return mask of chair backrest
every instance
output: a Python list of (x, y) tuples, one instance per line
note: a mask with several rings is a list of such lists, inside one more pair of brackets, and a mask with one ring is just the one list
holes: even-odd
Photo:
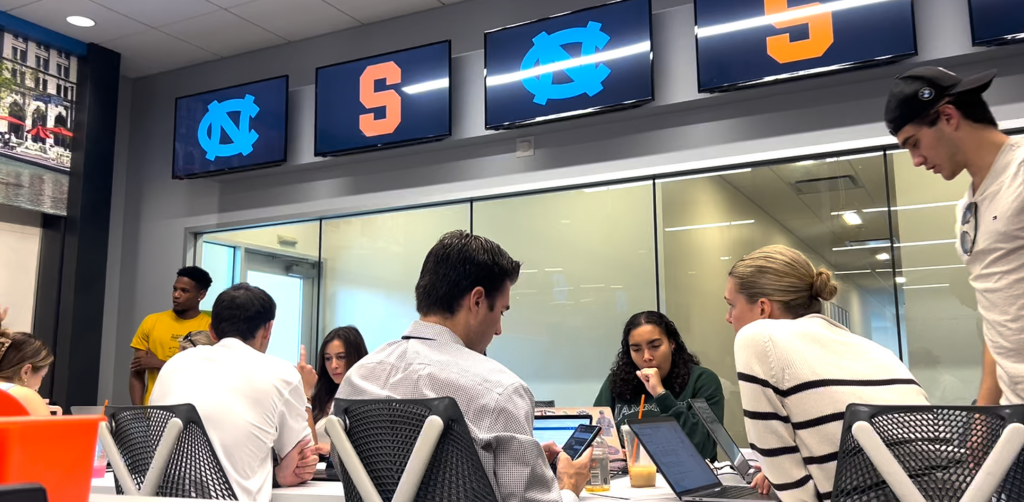
[(535, 401), (535, 409), (538, 408), (551, 408), (555, 407), (555, 401), (553, 400), (542, 400), (538, 401)]
[[(106, 412), (114, 441), (137, 489), (142, 487), (168, 423), (175, 418), (181, 421), (183, 427), (167, 463), (166, 469), (158, 485), (156, 497), (197, 498), (217, 500), (238, 500), (236, 495), (209, 438), (198, 412), (192, 404), (168, 406), (134, 406), (126, 407), (108, 406)], [(124, 493), (119, 481), (115, 477), (117, 494)]]
[[(832, 497), (833, 502), (873, 501), (879, 502), (900, 500), (853, 434), (854, 425), (860, 422), (868, 423), (926, 501), (958, 501), (962, 499), (1008, 425), (1024, 423), (1024, 406), (992, 407), (883, 406), (852, 404), (847, 407), (841, 438)], [(1005, 501), (1024, 500), (1024, 457), (1017, 455), (991, 500)]]
[[(495, 492), (478, 454), (464, 417), (454, 398), (438, 398), (422, 400), (352, 400), (336, 399), (333, 412), (345, 425), (350, 442), (382, 499), (388, 501), (393, 498), (427, 417), (436, 416), (444, 423), (444, 430), (432, 456), (415, 498), (416, 501), (477, 502), (496, 502)], [(362, 498), (338, 454), (336, 445), (332, 445), (332, 461), (343, 483), (346, 502), (362, 502)]]

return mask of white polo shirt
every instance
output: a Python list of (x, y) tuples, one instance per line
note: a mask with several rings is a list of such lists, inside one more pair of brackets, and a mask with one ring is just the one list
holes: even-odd
[(156, 381), (150, 400), (151, 405), (193, 404), (197, 409), (239, 501), (270, 501), (273, 475), (272, 469), (271, 447), (281, 456), (288, 454), (299, 441), (310, 436), (305, 407), (306, 400), (300, 376), (296, 369), (285, 361), (259, 352), (236, 338), (227, 338), (212, 346), (202, 346), (180, 353), (167, 362)]
[[(970, 187), (957, 209), (957, 250), (969, 270), (971, 283), (976, 292), (978, 309), (983, 319), (984, 339), (997, 364), (997, 379), (1003, 395), (1001, 404), (1024, 404), (1024, 138), (1011, 138), (1002, 149), (977, 193)], [(961, 219), (965, 205), (972, 201), (978, 204), (978, 228), (973, 252), (969, 257), (963, 254), (959, 243)]]

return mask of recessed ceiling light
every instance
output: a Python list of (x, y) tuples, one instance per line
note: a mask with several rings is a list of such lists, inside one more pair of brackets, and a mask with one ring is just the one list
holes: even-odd
[(861, 217), (855, 212), (843, 213), (842, 217), (846, 222), (847, 224), (852, 225), (859, 225), (863, 223)]
[(887, 253), (881, 253), (875, 256), (878, 260), (885, 261), (890, 259), (890, 255)]
[(904, 277), (896, 277), (895, 282), (896, 280), (896, 283), (902, 284), (907, 282), (907, 279)]
[(87, 17), (81, 16), (68, 16), (66, 19), (70, 24), (81, 27), (92, 27), (96, 25), (95, 21)]

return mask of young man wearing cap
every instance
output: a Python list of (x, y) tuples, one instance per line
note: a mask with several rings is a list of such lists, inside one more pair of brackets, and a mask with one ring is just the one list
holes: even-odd
[(909, 151), (916, 166), (922, 166), (950, 181), (966, 170), (973, 182), (957, 209), (958, 252), (968, 268), (984, 327), (983, 375), (978, 398), (978, 405), (1024, 404), (1024, 138), (1010, 138), (998, 130), (997, 123), (982, 96), (995, 78), (995, 70), (964, 79), (942, 68), (925, 67), (913, 70), (898, 77), (890, 90), (885, 111), (886, 124), (901, 146)]

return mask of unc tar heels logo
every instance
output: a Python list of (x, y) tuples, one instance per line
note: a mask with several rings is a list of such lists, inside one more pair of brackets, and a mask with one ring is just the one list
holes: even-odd
[[(253, 151), (253, 145), (259, 137), (259, 133), (249, 128), (250, 120), (256, 116), (261, 109), (254, 103), (255, 97), (247, 94), (244, 99), (235, 99), (223, 102), (214, 101), (208, 105), (208, 111), (201, 121), (198, 131), (198, 138), (200, 145), (207, 153), (206, 158), (211, 161), (219, 157), (228, 157), (240, 154), (246, 156)], [(239, 112), (239, 118), (237, 126), (229, 116), (228, 112)], [(231, 143), (221, 144), (221, 131), (229, 136)]]
[[(601, 23), (589, 22), (586, 28), (572, 28), (563, 30), (550, 35), (543, 31), (533, 39), (534, 47), (526, 54), (520, 69), (527, 72), (539, 65), (543, 66), (573, 60), (563, 47), (567, 44), (582, 43), (581, 57), (589, 56), (604, 48), (611, 37), (601, 31)], [(561, 84), (553, 84), (554, 72), (548, 72), (535, 77), (524, 78), (522, 82), (526, 89), (535, 96), (534, 102), (544, 106), (549, 99), (567, 99), (585, 94), (593, 96), (603, 91), (603, 82), (612, 71), (601, 62), (597, 65), (587, 64), (567, 68), (563, 71), (571, 78), (572, 82)]]

